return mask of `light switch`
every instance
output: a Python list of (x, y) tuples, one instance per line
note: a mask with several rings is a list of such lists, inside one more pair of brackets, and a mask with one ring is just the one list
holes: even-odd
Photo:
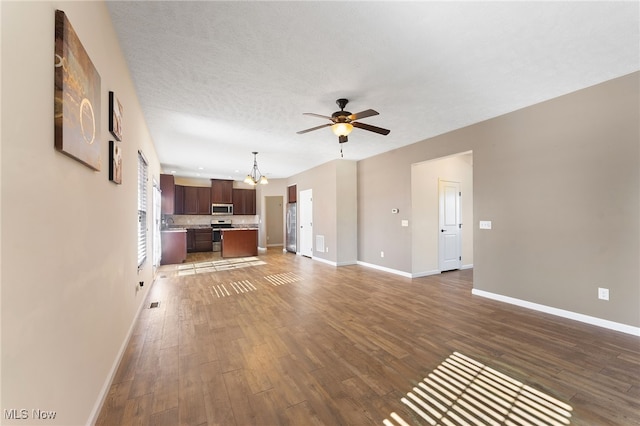
[(401, 222), (401, 226), (404, 227), (408, 227), (409, 225), (408, 220), (402, 220)]
[(492, 229), (492, 222), (490, 221), (480, 221), (479, 224), (479, 228), (482, 229)]

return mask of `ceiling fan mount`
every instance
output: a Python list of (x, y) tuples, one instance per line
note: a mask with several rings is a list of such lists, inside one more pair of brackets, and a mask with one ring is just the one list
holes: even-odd
[(347, 122), (352, 121), (347, 117), (351, 115), (351, 112), (347, 111), (344, 111), (344, 109), (348, 103), (348, 99), (342, 98), (337, 100), (336, 101), (337, 106), (338, 105), (341, 110), (333, 113), (332, 116), (333, 119), (340, 120), (337, 122)]

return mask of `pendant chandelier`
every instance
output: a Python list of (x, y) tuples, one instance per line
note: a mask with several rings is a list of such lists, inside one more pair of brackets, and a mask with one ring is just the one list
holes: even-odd
[(268, 184), (267, 178), (261, 174), (258, 168), (257, 163), (256, 156), (259, 152), (251, 152), (254, 156), (254, 164), (252, 169), (249, 173), (244, 180), (244, 182), (251, 185), (262, 184)]

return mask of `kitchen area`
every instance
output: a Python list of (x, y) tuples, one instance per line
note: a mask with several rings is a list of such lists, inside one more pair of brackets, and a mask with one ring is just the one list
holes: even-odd
[(212, 179), (207, 181), (181, 178), (168, 174), (160, 174), (161, 198), (161, 238), (162, 250), (161, 265), (184, 263), (188, 253), (205, 253), (210, 252), (212, 257), (228, 258), (254, 256), (258, 255), (258, 219), (256, 215), (256, 189), (242, 187), (241, 183), (230, 180)]

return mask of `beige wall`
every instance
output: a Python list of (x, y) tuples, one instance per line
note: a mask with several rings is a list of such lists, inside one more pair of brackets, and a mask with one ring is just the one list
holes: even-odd
[[(636, 327), (640, 326), (639, 300), (640, 296), (640, 237), (639, 72), (610, 81), (499, 117), (358, 162), (358, 253), (360, 261), (407, 272), (412, 271), (411, 232), (398, 231), (394, 217), (386, 213), (393, 207), (411, 214), (411, 164), (473, 150), (474, 285), (476, 289)], [(609, 287), (611, 296), (608, 302), (597, 300), (597, 287)], [(478, 230), (478, 220), (492, 220), (493, 230)], [(378, 257), (381, 250), (385, 250), (385, 259)]]
[[(2, 222), (1, 283), (2, 289), (1, 396), (0, 409), (44, 409), (57, 411), (56, 419), (46, 424), (85, 424), (91, 419), (136, 315), (152, 283), (151, 252), (153, 241), (149, 236), (149, 258), (139, 273), (137, 267), (137, 151), (142, 150), (150, 164), (150, 177), (160, 178), (158, 160), (140, 108), (134, 88), (105, 4), (100, 2), (1, 2), (2, 81), (1, 174)], [(54, 14), (56, 9), (64, 10), (101, 76), (101, 132), (103, 167), (99, 173), (54, 150), (53, 115)], [(108, 93), (115, 91), (124, 108), (123, 133), (123, 185), (115, 185), (108, 180)], [(151, 178), (148, 183), (149, 213), (151, 219)], [(144, 281), (144, 288), (137, 290), (139, 281)], [(15, 424), (32, 424), (23, 420)]]
[[(298, 193), (308, 189), (313, 189), (313, 229), (314, 257), (338, 265), (355, 264), (357, 260), (357, 163), (353, 161), (338, 159), (293, 176), (288, 179), (287, 186), (296, 184)], [(325, 247), (328, 251), (320, 252), (316, 250), (316, 235), (324, 235)], [(298, 233), (298, 245), (301, 238)]]
[(336, 217), (336, 246), (337, 254), (336, 259), (337, 265), (345, 265), (357, 263), (357, 167), (357, 163), (353, 161), (340, 160), (336, 162), (336, 207), (335, 211)]
[(267, 196), (265, 199), (265, 208), (266, 206), (265, 216), (263, 222), (267, 238), (267, 246), (282, 246), (284, 243), (284, 224), (282, 219), (284, 214), (284, 209), (283, 196)]

